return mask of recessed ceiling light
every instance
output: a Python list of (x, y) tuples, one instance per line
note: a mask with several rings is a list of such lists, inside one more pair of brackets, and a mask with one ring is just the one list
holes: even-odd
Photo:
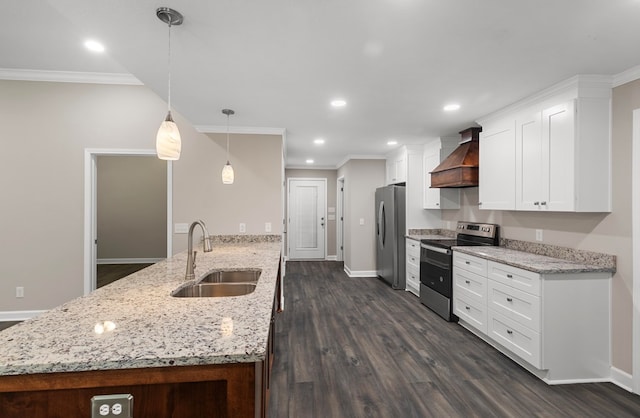
[(313, 164), (314, 162), (314, 160), (312, 159), (307, 159), (306, 162), (308, 164)]
[(460, 105), (458, 104), (447, 104), (449, 105), (445, 105), (443, 108), (444, 111), (455, 111), (460, 109)]
[(315, 145), (321, 145), (325, 143), (325, 140), (321, 138), (318, 138), (313, 141)]
[(331, 106), (337, 108), (346, 106), (346, 101), (342, 99), (335, 99), (330, 102)]
[(387, 143), (387, 145), (391, 146), (396, 145), (399, 143), (395, 140), (389, 140)]
[(93, 40), (89, 40), (85, 41), (84, 46), (91, 51), (100, 53), (105, 51), (105, 49), (104, 45), (97, 41)]

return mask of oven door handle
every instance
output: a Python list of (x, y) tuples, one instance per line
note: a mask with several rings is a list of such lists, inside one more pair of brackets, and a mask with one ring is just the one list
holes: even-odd
[(443, 248), (431, 246), (421, 243), (421, 248), (444, 254), (451, 254), (451, 250)]

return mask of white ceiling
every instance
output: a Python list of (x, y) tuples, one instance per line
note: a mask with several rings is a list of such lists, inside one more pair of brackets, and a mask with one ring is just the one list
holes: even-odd
[[(0, 27), (0, 68), (132, 74), (163, 98), (167, 97), (167, 53), (168, 27), (155, 16), (156, 7), (168, 6), (184, 14), (184, 25), (172, 27), (172, 107), (196, 126), (226, 126), (222, 108), (235, 109), (232, 126), (287, 129), (287, 167), (304, 166), (306, 158), (314, 158), (316, 167), (334, 167), (347, 156), (382, 155), (391, 149), (385, 143), (392, 137), (401, 144), (422, 143), (433, 137), (455, 135), (478, 118), (576, 74), (617, 74), (640, 64), (640, 0), (207, 0), (47, 0), (43, 1), (3, 1), (3, 23)], [(86, 38), (101, 40), (108, 50), (102, 56), (89, 53), (81, 46)], [(344, 109), (331, 109), (328, 101), (339, 96), (349, 102)], [(455, 101), (463, 107), (456, 113), (443, 113), (442, 106)], [(312, 145), (317, 136), (327, 140), (323, 146)]]

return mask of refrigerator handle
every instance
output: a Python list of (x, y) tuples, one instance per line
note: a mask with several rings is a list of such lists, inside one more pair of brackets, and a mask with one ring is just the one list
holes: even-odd
[(385, 216), (385, 212), (384, 201), (381, 201), (379, 205), (378, 214), (378, 224), (377, 222), (378, 230), (378, 236), (380, 243), (383, 248), (386, 240), (386, 231)]

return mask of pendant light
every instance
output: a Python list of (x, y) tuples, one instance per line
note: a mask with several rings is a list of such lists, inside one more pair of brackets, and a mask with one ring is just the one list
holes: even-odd
[(181, 137), (177, 126), (172, 118), (171, 111), (171, 27), (174, 25), (181, 25), (183, 21), (183, 16), (175, 10), (165, 7), (161, 7), (156, 10), (157, 17), (163, 22), (168, 24), (169, 30), (168, 55), (168, 112), (157, 133), (156, 142), (156, 149), (158, 158), (164, 160), (179, 160), (181, 149)]
[(227, 161), (225, 165), (222, 170), (222, 180), (223, 184), (233, 184), (234, 180), (234, 171), (229, 161), (229, 116), (235, 113), (232, 109), (223, 109), (221, 112), (227, 116)]

